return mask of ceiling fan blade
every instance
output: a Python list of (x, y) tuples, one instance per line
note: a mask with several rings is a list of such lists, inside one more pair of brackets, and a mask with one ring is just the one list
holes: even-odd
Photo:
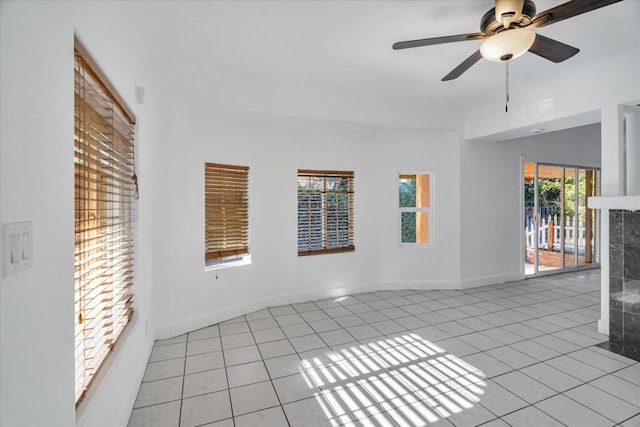
[(573, 0), (539, 13), (533, 18), (532, 25), (539, 28), (594, 10), (606, 6), (622, 1), (623, 0)]
[(561, 62), (570, 58), (578, 53), (579, 49), (550, 38), (537, 34), (533, 44), (529, 49), (530, 52), (556, 63)]
[(449, 81), (457, 78), (482, 58), (482, 56), (479, 50), (477, 50), (470, 56), (443, 78), (442, 81)]
[(456, 42), (471, 40), (476, 40), (481, 39), (485, 37), (485, 33), (471, 33), (467, 34), (463, 34), (448, 36), (430, 38), (415, 40), (398, 42), (393, 44), (393, 49), (395, 50), (425, 46)]

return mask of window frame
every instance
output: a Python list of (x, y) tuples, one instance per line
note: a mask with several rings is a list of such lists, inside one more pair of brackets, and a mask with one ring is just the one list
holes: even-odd
[[(432, 171), (399, 171), (396, 176), (395, 196), (397, 211), (397, 233), (398, 245), (403, 248), (425, 248), (434, 247), (436, 243), (435, 224), (435, 210), (434, 206), (435, 194), (435, 173)], [(403, 175), (429, 175), (429, 207), (400, 207), (399, 183)], [(428, 235), (429, 239), (427, 243), (415, 242), (402, 242), (402, 212), (426, 212), (428, 215)]]
[(75, 261), (74, 296), (74, 380), (76, 408), (78, 409), (104, 369), (112, 363), (111, 354), (128, 335), (135, 314), (134, 301), (136, 243), (135, 238), (138, 189), (136, 173), (135, 116), (79, 41), (74, 39), (74, 161), (75, 203), (74, 214), (75, 228), (74, 255)]
[[(299, 257), (315, 255), (350, 252), (355, 252), (355, 218), (354, 214), (355, 210), (354, 206), (355, 192), (355, 171), (318, 170), (306, 169), (298, 169), (297, 180), (298, 185), (297, 192), (298, 207), (297, 205), (298, 235), (297, 253)], [(300, 198), (300, 194), (320, 194), (322, 198), (322, 230), (321, 235), (322, 247), (314, 249), (306, 248), (301, 249), (300, 244), (300, 234), (305, 230), (300, 228), (301, 223)], [(347, 231), (346, 236), (348, 243), (343, 246), (339, 246), (329, 247), (327, 235), (328, 231), (327, 222), (328, 224), (327, 197), (328, 194), (347, 194)], [(323, 186), (321, 191), (301, 191), (299, 182), (302, 177), (322, 178)], [(327, 178), (346, 178), (348, 187), (347, 191), (327, 191)], [(336, 232), (336, 239), (344, 238), (344, 233), (340, 233)], [(311, 234), (310, 227), (308, 233)]]
[[(246, 166), (205, 162), (204, 167), (204, 271), (210, 271), (251, 264), (251, 257), (249, 234), (249, 180), (250, 168)], [(215, 216), (226, 227), (227, 222), (234, 224), (240, 223), (240, 228), (231, 230), (230, 234), (232, 238), (239, 239), (241, 244), (235, 246), (224, 243), (226, 236), (224, 230), (216, 234), (208, 230), (208, 226)], [(231, 206), (220, 209), (233, 211), (233, 219), (220, 214), (217, 207), (210, 207), (216, 203), (211, 199), (216, 193), (222, 197), (238, 193), (235, 197), (240, 197), (242, 206)], [(237, 252), (215, 258), (210, 254), (215, 246), (219, 246), (218, 251)], [(220, 195), (220, 186), (216, 189), (212, 185), (225, 186), (230, 184), (234, 187)], [(243, 218), (236, 218), (239, 212)], [(217, 176), (219, 182), (214, 182)], [(237, 179), (243, 180), (240, 184)]]

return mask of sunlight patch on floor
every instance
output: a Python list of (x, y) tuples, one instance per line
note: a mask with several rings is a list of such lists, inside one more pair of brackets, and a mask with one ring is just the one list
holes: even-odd
[(347, 346), (302, 360), (300, 370), (309, 388), (321, 388), (314, 396), (332, 427), (356, 422), (360, 425), (381, 427), (394, 425), (421, 426), (432, 424), (473, 407), (484, 393), (486, 374), (433, 343), (414, 333), (405, 333), (396, 336), (374, 339), (367, 343)]

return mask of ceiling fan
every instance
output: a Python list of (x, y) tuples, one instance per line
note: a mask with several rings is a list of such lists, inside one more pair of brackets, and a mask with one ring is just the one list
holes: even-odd
[(484, 40), (480, 48), (444, 77), (441, 81), (449, 81), (457, 78), (482, 58), (495, 62), (505, 62), (518, 57), (528, 51), (553, 62), (558, 63), (570, 58), (579, 52), (579, 49), (536, 33), (531, 29), (540, 28), (623, 0), (573, 0), (536, 14), (536, 7), (533, 0), (495, 0), (495, 6), (485, 13), (480, 22), (480, 32), (398, 42), (393, 45), (394, 50), (471, 40)]

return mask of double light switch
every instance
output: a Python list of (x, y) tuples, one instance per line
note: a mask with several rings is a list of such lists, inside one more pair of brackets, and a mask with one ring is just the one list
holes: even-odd
[(32, 267), (33, 261), (33, 226), (31, 221), (3, 224), (3, 277), (9, 276)]

